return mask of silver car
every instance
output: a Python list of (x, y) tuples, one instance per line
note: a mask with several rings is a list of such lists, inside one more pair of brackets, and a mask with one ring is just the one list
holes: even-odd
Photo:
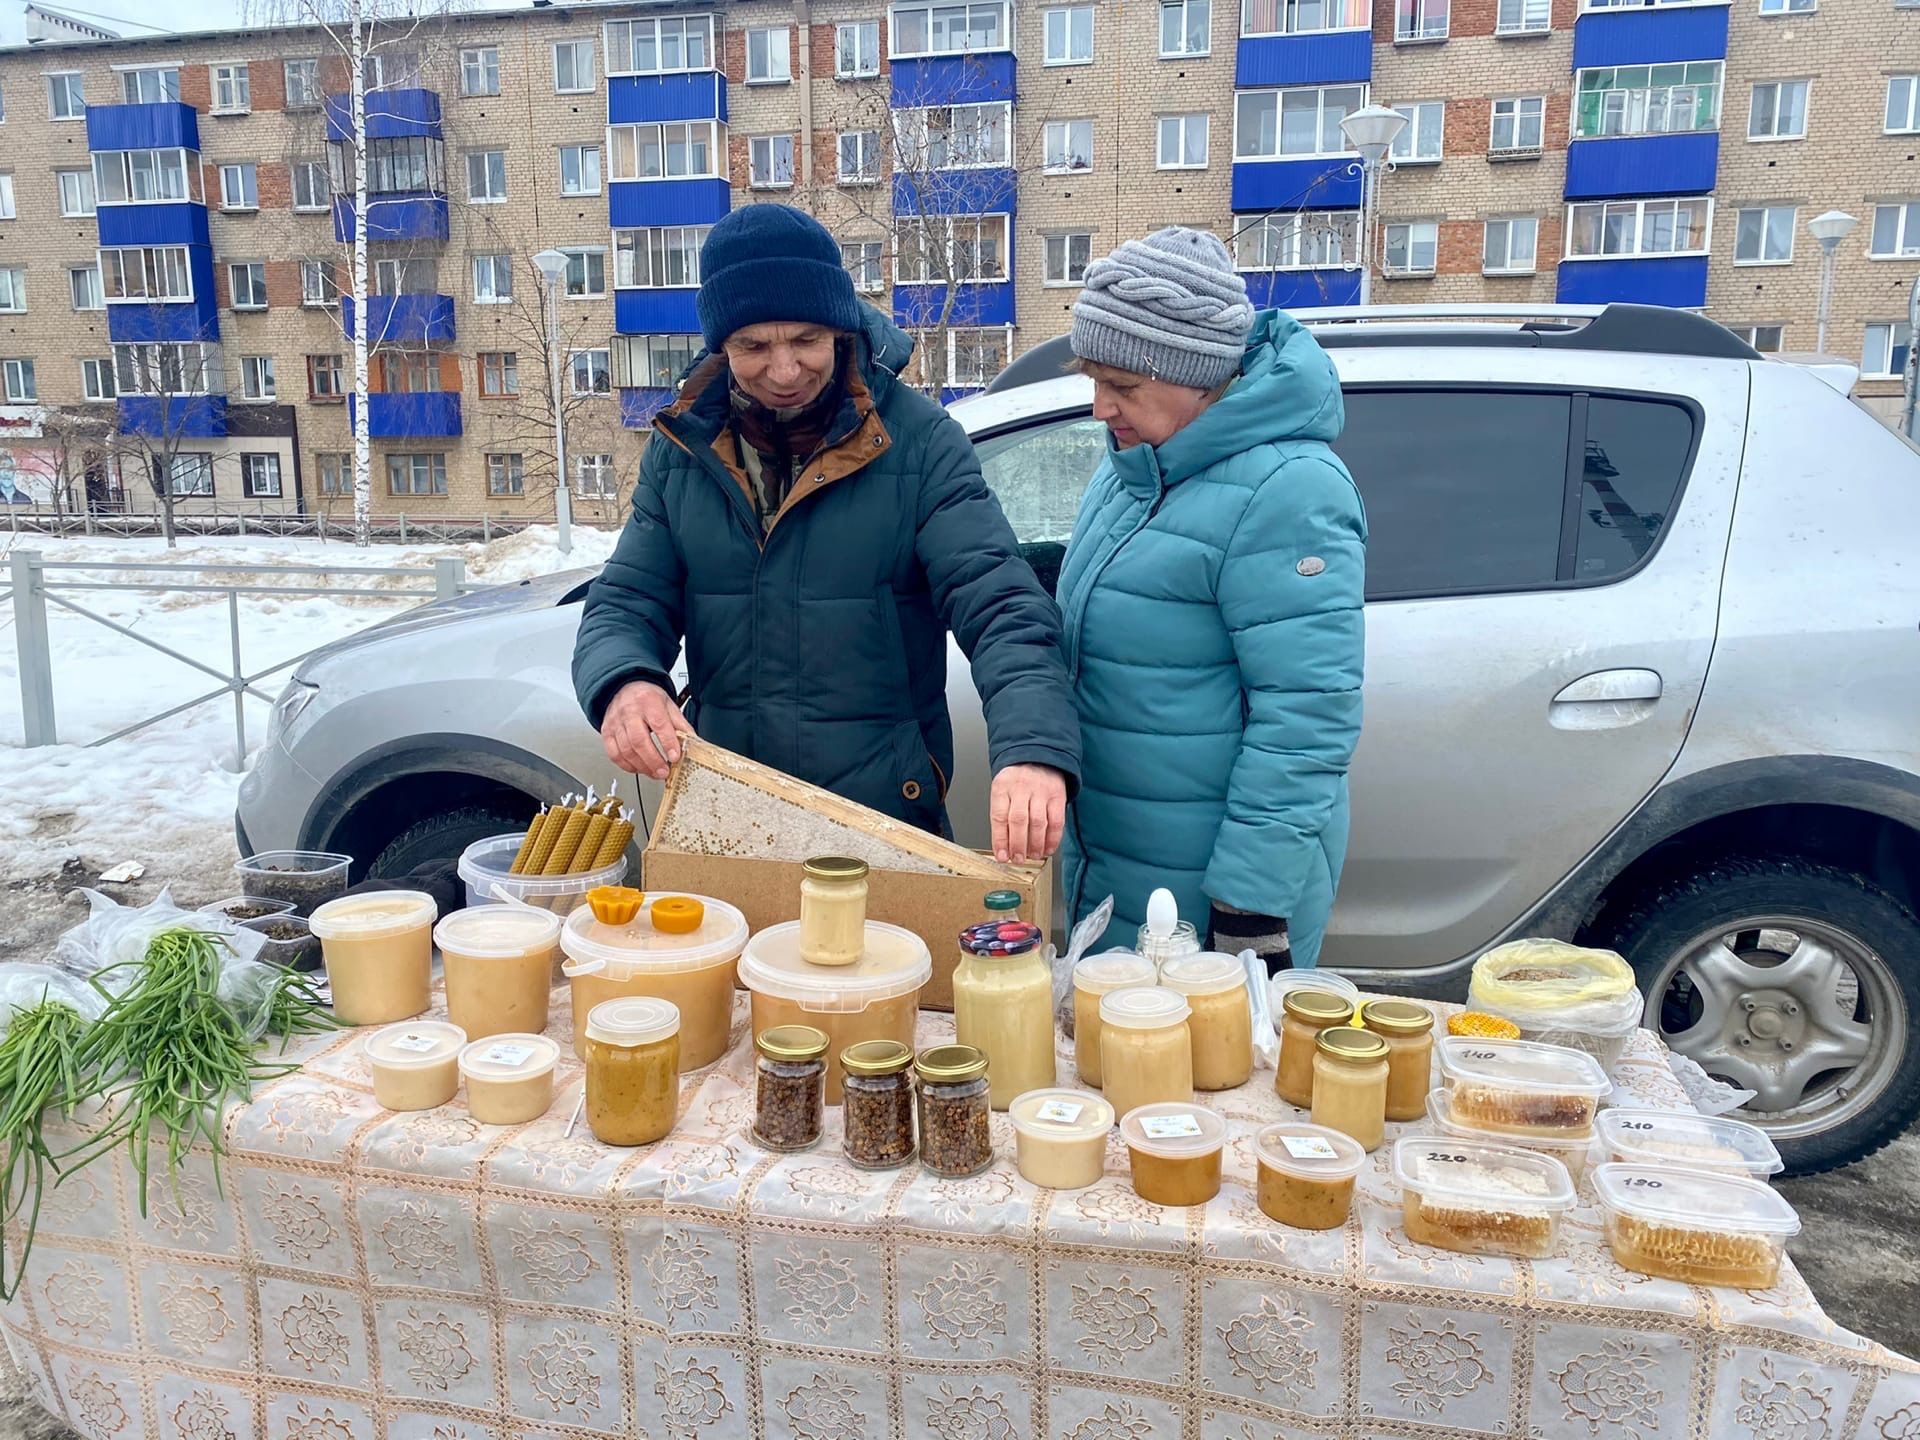
[[(1649, 1024), (1712, 1073), (1756, 1094), (1749, 1108), (1802, 1174), (1849, 1162), (1882, 1146), (1920, 1114), (1920, 920), (1920, 456), (1845, 397), (1849, 376), (1763, 359), (1718, 325), (1680, 312), (1619, 306), (1501, 312), (1331, 311), (1306, 315), (1340, 368), (1348, 414), (1339, 448), (1363, 491), (1370, 517), (1366, 723), (1352, 775), (1353, 840), (1323, 958), (1365, 985), (1458, 995), (1473, 957), (1504, 938), (1545, 933), (1620, 949), (1641, 972)], [(241, 848), (343, 849), (377, 872), (398, 872), (523, 822), (538, 801), (609, 778), (600, 742), (575, 705), (568, 668), (586, 574), (576, 572), (431, 605), (315, 655), (289, 684), (237, 815)], [(1051, 584), (1083, 485), (1106, 448), (1086, 379), (1062, 374), (1057, 340), (1024, 355), (987, 394), (954, 405), (1032, 563)], [(951, 655), (950, 691), (960, 758), (953, 817), (962, 840), (985, 835), (983, 722), (963, 658)]]

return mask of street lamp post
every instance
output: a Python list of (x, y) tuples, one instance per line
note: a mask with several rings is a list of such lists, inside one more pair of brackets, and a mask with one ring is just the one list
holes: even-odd
[(563, 555), (571, 552), (571, 503), (567, 470), (564, 417), (562, 407), (561, 357), (558, 312), (558, 292), (568, 264), (568, 256), (556, 249), (546, 249), (534, 254), (533, 259), (546, 283), (549, 360), (557, 474), (555, 499), (558, 548)]
[(1837, 247), (1857, 227), (1858, 221), (1853, 215), (1837, 210), (1829, 210), (1809, 221), (1809, 229), (1822, 248), (1822, 266), (1817, 311), (1817, 329), (1816, 352), (1825, 355), (1833, 291)]
[(1341, 128), (1348, 143), (1360, 153), (1363, 186), (1361, 216), (1359, 305), (1370, 304), (1373, 240), (1378, 202), (1378, 178), (1385, 164), (1385, 158), (1408, 122), (1406, 116), (1385, 106), (1371, 104), (1347, 115), (1341, 122)]

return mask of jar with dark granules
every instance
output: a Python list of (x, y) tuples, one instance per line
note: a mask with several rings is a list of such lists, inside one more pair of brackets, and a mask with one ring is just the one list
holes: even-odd
[(818, 1143), (823, 1131), (827, 1036), (816, 1028), (800, 1025), (775, 1026), (756, 1036), (756, 1112), (751, 1134), (755, 1143), (768, 1150), (787, 1152), (804, 1150)]
[(964, 1178), (988, 1168), (993, 1158), (989, 1124), (990, 1111), (987, 1056), (975, 1047), (955, 1044), (934, 1047), (920, 1053), (915, 1064), (920, 1084), (919, 1115), (921, 1163), (926, 1170), (944, 1178)]
[(852, 1165), (869, 1170), (893, 1169), (906, 1163), (915, 1154), (913, 1052), (908, 1046), (892, 1039), (861, 1042), (844, 1050), (840, 1056), (843, 1075), (843, 1154)]

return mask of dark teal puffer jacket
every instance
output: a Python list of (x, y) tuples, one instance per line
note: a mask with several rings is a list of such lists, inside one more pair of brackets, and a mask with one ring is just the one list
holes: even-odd
[(696, 364), (676, 404), (661, 416), (643, 460), (631, 516), (611, 559), (585, 598), (573, 662), (576, 695), (596, 729), (617, 688), (632, 679), (670, 673), (684, 638), (691, 686), (690, 718), (703, 738), (934, 832), (945, 828), (943, 796), (955, 763), (946, 700), (948, 629), (968, 655), (984, 709), (993, 771), (1015, 763), (1049, 764), (1078, 782), (1079, 734), (1062, 657), (1059, 613), (1025, 561), (960, 424), (896, 377), (913, 350), (910, 338), (874, 310), (855, 353), (869, 401), (856, 390), (832, 428), (818, 466), (809, 465), (763, 543), (749, 496), (714, 444), (727, 419), (725, 363)]

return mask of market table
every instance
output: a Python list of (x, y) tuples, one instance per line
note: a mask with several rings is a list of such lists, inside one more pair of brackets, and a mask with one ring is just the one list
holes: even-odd
[[(1204, 1437), (1492, 1435), (1577, 1440), (1747, 1436), (1795, 1440), (1920, 1440), (1920, 1367), (1832, 1324), (1790, 1267), (1770, 1292), (1715, 1291), (1638, 1277), (1612, 1263), (1587, 1189), (1555, 1260), (1533, 1263), (1452, 1255), (1407, 1242), (1385, 1148), (1371, 1159), (1347, 1228), (1318, 1235), (1275, 1227), (1253, 1205), (1253, 1133), (1288, 1114), (1267, 1073), (1210, 1101), (1231, 1121), (1226, 1188), (1206, 1208), (1164, 1211), (1133, 1196), (1116, 1139), (1104, 1181), (1080, 1193), (1038, 1191), (1017, 1176), (1005, 1116), (995, 1116), (996, 1166), (966, 1181), (854, 1170), (837, 1156), (837, 1114), (817, 1151), (776, 1158), (745, 1141), (753, 1076), (743, 1001), (728, 1058), (685, 1082), (680, 1126), (658, 1147), (618, 1152), (568, 1128), (580, 1071), (566, 1051), (560, 1099), (545, 1118), (517, 1129), (478, 1126), (461, 1107), (394, 1115), (374, 1103), (358, 1031), (305, 1044), (303, 1067), (228, 1114), (221, 1192), (202, 1156), (176, 1191), (156, 1175), (142, 1220), (124, 1159), (96, 1162), (49, 1196), (28, 1283), (0, 1320), (34, 1396), (94, 1440), (526, 1440), (611, 1434), (682, 1440), (768, 1435), (816, 1440), (1158, 1440)], [(1685, 1107), (1657, 1040), (1637, 1033), (1616, 1077), (1634, 1103)], [(925, 1014), (923, 1039), (949, 1038), (950, 1017)], [(564, 1036), (568, 1007), (557, 991), (552, 1034)]]

